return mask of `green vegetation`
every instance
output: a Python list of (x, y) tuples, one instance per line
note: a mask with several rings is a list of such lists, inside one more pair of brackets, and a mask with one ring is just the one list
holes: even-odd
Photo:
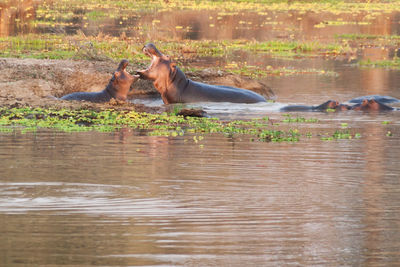
[[(349, 48), (336, 45), (323, 45), (316, 42), (298, 42), (288, 41), (250, 42), (242, 40), (238, 41), (214, 41), (204, 40), (202, 41), (187, 41), (183, 43), (169, 41), (157, 42), (157, 45), (161, 51), (166, 51), (178, 62), (184, 71), (195, 71), (199, 70), (190, 66), (186, 59), (191, 58), (212, 57), (224, 59), (217, 68), (233, 73), (251, 77), (263, 77), (269, 75), (287, 76), (288, 75), (310, 74), (336, 76), (335, 72), (312, 68), (300, 69), (286, 67), (274, 68), (270, 66), (253, 66), (245, 62), (235, 62), (232, 55), (236, 51), (242, 51), (253, 54), (266, 54), (272, 57), (281, 57), (286, 58), (324, 55), (325, 56), (333, 56), (346, 53)], [(149, 60), (141, 51), (143, 44), (128, 38), (121, 40), (121, 38), (100, 35), (95, 37), (88, 37), (81, 34), (72, 36), (58, 35), (35, 35), (34, 34), (15, 37), (0, 37), (0, 57), (34, 58), (45, 59), (75, 59), (98, 60), (108, 60), (112, 59), (116, 61), (126, 58), (140, 65), (147, 65)]]
[[(131, 39), (121, 40), (121, 38), (100, 35), (96, 37), (87, 37), (81, 34), (73, 36), (57, 35), (32, 35), (13, 37), (4, 37), (0, 38), (0, 45), (2, 49), (0, 56), (44, 58), (51, 52), (58, 54), (60, 59), (78, 58), (95, 59), (85, 55), (84, 53), (94, 53), (114, 59), (129, 58), (134, 57), (139, 60), (147, 59), (141, 51), (143, 44)], [(236, 51), (242, 51), (254, 53), (268, 54), (273, 57), (281, 57), (285, 58), (315, 56), (321, 55), (325, 56), (343, 54), (349, 51), (348, 47), (336, 44), (324, 45), (314, 41), (310, 42), (278, 41), (257, 42), (255, 41), (250, 42), (245, 40), (235, 41), (211, 41), (207, 40), (197, 41), (190, 41), (188, 40), (184, 42), (160, 41), (156, 43), (161, 51), (168, 51), (168, 54), (178, 60), (183, 58), (186, 55), (194, 55), (197, 57), (220, 57), (229, 55)]]
[(134, 58), (135, 60), (142, 60), (146, 57), (141, 52), (141, 45), (120, 41), (116, 38), (103, 38), (99, 40), (95, 38), (88, 38), (82, 35), (70, 36), (45, 34), (47, 35), (29, 35), (14, 37), (4, 37), (0, 38), (0, 45), (1, 49), (0, 54), (1, 57), (33, 58), (48, 59), (76, 59), (99, 60), (111, 59), (118, 60), (125, 58)]
[[(134, 111), (118, 111), (109, 109), (100, 111), (86, 110), (46, 109), (25, 107), (27, 108), (0, 108), (0, 132), (9, 132), (19, 129), (22, 133), (34, 131), (40, 128), (49, 128), (61, 131), (70, 132), (95, 131), (106, 132), (114, 131), (124, 128), (130, 128), (146, 133), (151, 136), (166, 136), (173, 137), (191, 135), (222, 134), (228, 136), (238, 135), (247, 136), (252, 140), (279, 142), (285, 141), (292, 142), (299, 141), (303, 134), (297, 129), (289, 129), (285, 131), (281, 129), (276, 129), (277, 123), (271, 124), (267, 118), (248, 120), (221, 121), (214, 118), (198, 118), (178, 116), (166, 113), (160, 114), (139, 113)], [(318, 119), (298, 117), (293, 118), (289, 115), (284, 115), (283, 123), (317, 123)], [(348, 135), (340, 134), (339, 130), (333, 134), (332, 138), (339, 139), (348, 138)], [(307, 133), (303, 136), (311, 137), (311, 133)]]
[(285, 118), (283, 121), (283, 122), (292, 123), (305, 123), (303, 122), (310, 123), (315, 123), (319, 122), (319, 120), (315, 118), (309, 118), (309, 119), (302, 117), (298, 117), (294, 118), (289, 114), (284, 114)]
[[(186, 10), (210, 12), (210, 25), (214, 25), (216, 20), (222, 20), (242, 12), (250, 12), (264, 21), (259, 25), (274, 25), (285, 37), (269, 41), (229, 40), (212, 41), (208, 40), (195, 41), (186, 39), (185, 33), (191, 30), (191, 25), (170, 24), (168, 31), (175, 31), (182, 40), (177, 42), (175, 36), (156, 38), (160, 50), (165, 51), (177, 61), (184, 70), (195, 69), (189, 63), (205, 57), (213, 57), (218, 62), (216, 67), (226, 71), (252, 77), (262, 77), (270, 75), (277, 75), (281, 76), (310, 74), (334, 76), (336, 73), (325, 70), (310, 68), (306, 69), (277, 67), (257, 65), (238, 60), (236, 55), (240, 53), (255, 56), (294, 60), (309, 57), (335, 58), (339, 56), (353, 59), (360, 54), (360, 49), (371, 46), (389, 49), (399, 48), (400, 36), (353, 34), (335, 35), (336, 39), (327, 41), (294, 40), (293, 28), (285, 28), (281, 22), (275, 19), (280, 12), (287, 12), (289, 17), (300, 20), (308, 11), (338, 15), (337, 19), (329, 15), (330, 20), (322, 21), (314, 26), (318, 28), (328, 26), (339, 26), (352, 24), (363, 25), (372, 23), (377, 16), (400, 10), (400, 0), (376, 1), (366, 1), (325, 0), (319, 1), (297, 0), (233, 0), (229, 1), (155, 0), (124, 1), (120, 0), (57, 0), (53, 1), (39, 1), (35, 7), (35, 16), (28, 12), (33, 6), (28, 7), (10, 23), (15, 23), (20, 29), (27, 28), (52, 33), (0, 38), (0, 57), (28, 57), (46, 59), (59, 59), (118, 60), (127, 58), (144, 65), (149, 61), (141, 52), (142, 45), (154, 37), (154, 31), (167, 30), (157, 25), (162, 22), (154, 17), (152, 21), (144, 21), (135, 19), (150, 13)], [(361, 61), (361, 65), (372, 67), (386, 67), (390, 65), (397, 69), (396, 61), (389, 61), (370, 64)], [(114, 34), (120, 34), (119, 38), (104, 35), (100, 32), (108, 25), (115, 28)], [(81, 31), (74, 35), (65, 35), (67, 27), (83, 30), (92, 36), (87, 36)], [(239, 29), (252, 25), (253, 21), (233, 21), (238, 25)], [(345, 21), (340, 14), (358, 14), (354, 21)], [(134, 32), (134, 37), (125, 35), (130, 33)], [(9, 4), (11, 0), (1, 0)]]
[[(246, 65), (239, 67), (239, 65), (235, 63), (231, 63), (225, 66), (224, 70), (230, 73), (237, 74), (254, 78), (259, 78), (267, 76), (283, 76), (302, 75), (311, 74), (315, 75), (334, 76), (339, 75), (335, 72), (331, 71), (327, 71), (319, 69), (310, 68), (304, 69), (299, 69), (287, 67), (281, 67), (275, 68), (271, 66), (262, 66), (264, 67), (256, 66)], [(241, 63), (238, 64), (242, 65)]]
[(390, 60), (381, 60), (377, 61), (365, 60), (359, 61), (358, 65), (359, 64), (362, 67), (366, 67), (383, 68), (400, 70), (400, 58), (395, 57), (394, 59)]
[(339, 35), (334, 36), (339, 39), (358, 40), (381, 40), (398, 41), (400, 40), (400, 36), (398, 35), (381, 35), (363, 34), (343, 34)]
[(400, 10), (399, 0), (379, 1), (360, 1), (328, 0), (312, 1), (304, 0), (254, 0), (233, 0), (227, 1), (219, 0), (215, 1), (211, 0), (196, 1), (190, 0), (171, 0), (167, 1), (159, 0), (153, 0), (149, 1), (145, 0), (130, 1), (116, 0), (58, 0), (51, 4), (46, 3), (41, 5), (43, 17), (50, 18), (56, 20), (61, 17), (65, 10), (77, 9), (81, 8), (85, 11), (90, 11), (97, 8), (102, 8), (108, 11), (109, 17), (113, 17), (119, 13), (114, 10), (121, 10), (125, 12), (140, 12), (180, 10), (190, 9), (191, 10), (217, 10), (227, 12), (235, 12), (249, 10), (258, 12), (273, 11), (288, 11), (290, 10), (319, 12), (328, 10), (334, 13), (341, 12), (350, 13), (363, 11), (386, 12), (396, 11)]
[(326, 134), (321, 137), (321, 140), (325, 141), (340, 140), (345, 140), (357, 139), (361, 138), (361, 134), (359, 133), (355, 133), (353, 134), (349, 131), (351, 130), (345, 129), (347, 130), (336, 130), (332, 135)]

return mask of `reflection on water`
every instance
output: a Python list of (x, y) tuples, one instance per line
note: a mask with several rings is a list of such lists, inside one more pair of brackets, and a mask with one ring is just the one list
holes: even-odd
[(34, 0), (16, 0), (12, 1), (0, 1), (0, 37), (11, 36), (20, 33), (24, 33), (28, 32), (30, 27), (29, 22), (35, 19), (35, 15)]
[[(137, 37), (148, 40), (165, 39), (181, 40), (185, 39), (198, 40), (225, 40), (242, 39), (264, 41), (279, 38), (298, 40), (312, 39), (333, 41), (336, 34), (398, 35), (400, 31), (400, 12), (387, 13), (381, 12), (374, 13), (363, 11), (352, 13), (301, 11), (292, 10), (280, 11), (267, 9), (262, 12), (243, 10), (239, 12), (226, 12), (222, 10), (192, 10), (156, 11), (157, 5), (150, 11), (137, 12), (125, 10), (122, 12), (114, 10), (107, 10), (107, 5), (90, 5), (85, 9), (79, 6), (73, 6), (57, 1), (16, 0), (0, 3), (1, 30), (0, 36), (15, 35), (21, 33), (27, 33), (27, 26), (31, 32), (41, 32), (76, 34), (78, 30), (82, 30), (86, 35), (95, 35), (103, 33), (119, 37), (124, 31), (128, 37)], [(54, 12), (49, 11), (49, 7), (55, 5)]]
[[(46, 131), (23, 135), (18, 133), (0, 134), (2, 167), (0, 171), (0, 242), (1, 264), (6, 265), (20, 264), (31, 265), (62, 264), (192, 266), (339, 265), (396, 265), (400, 262), (399, 246), (400, 234), (398, 226), (400, 202), (399, 165), (400, 142), (399, 136), (385, 137), (388, 130), (398, 134), (400, 125), (396, 117), (391, 118), (394, 124), (382, 125), (380, 115), (366, 115), (357, 123), (352, 116), (348, 120), (364, 137), (357, 140), (323, 142), (316, 137), (296, 143), (272, 143), (250, 142), (244, 137), (224, 137), (220, 135), (208, 135), (199, 143), (194, 142), (192, 137), (169, 138), (140, 136), (128, 130), (108, 134), (98, 133), (62, 133)], [(324, 114), (316, 114), (322, 121), (312, 127), (318, 132), (331, 131)]]

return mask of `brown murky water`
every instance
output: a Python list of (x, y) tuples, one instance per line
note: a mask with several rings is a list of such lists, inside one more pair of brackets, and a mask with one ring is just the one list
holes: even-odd
[[(400, 266), (400, 161), (400, 112), (381, 114), (363, 114), (351, 112), (338, 114), (299, 114), (320, 119), (321, 123), (309, 125), (310, 130), (317, 133), (332, 132), (344, 123), (362, 135), (360, 139), (323, 142), (319, 137), (303, 138), (299, 143), (273, 143), (251, 142), (245, 137), (230, 138), (219, 135), (207, 135), (197, 144), (191, 136), (173, 138), (141, 136), (128, 130), (112, 133), (63, 133), (47, 130), (24, 134), (18, 131), (0, 134), (0, 266), (79, 265), (142, 266)], [(218, 13), (185, 11), (134, 16), (120, 24), (118, 19), (85, 25), (81, 20), (70, 26), (30, 26), (23, 21), (37, 17), (33, 9), (27, 8), (41, 1), (18, 1), (27, 5), (18, 9), (3, 6), (0, 12), (3, 18), (10, 17), (1, 22), (0, 35), (5, 36), (21, 33), (55, 31), (73, 34), (80, 28), (87, 34), (96, 34), (100, 31), (119, 36), (123, 31), (134, 37), (137, 25), (148, 25), (148, 38), (205, 39), (255, 39), (261, 41), (278, 38), (330, 40), (335, 33), (400, 34), (399, 13), (378, 15), (370, 24), (358, 23), (339, 26), (313, 27), (327, 21), (335, 21), (339, 15), (306, 13), (286, 13), (258, 15), (253, 13), (226, 15), (220, 20)], [(400, 72), (383, 69), (361, 69), (344, 60), (307, 59), (291, 61), (241, 53), (237, 60), (245, 60), (253, 65), (262, 64), (277, 66), (320, 68), (337, 72), (338, 76), (309, 75), (286, 77), (266, 77), (265, 82), (272, 87), (281, 103), (319, 104), (328, 99), (343, 101), (363, 95), (380, 94), (400, 98)], [(274, 103), (262, 105), (203, 105), (208, 112), (221, 118), (249, 118), (269, 115), (271, 119), (281, 117)], [(370, 48), (362, 57), (385, 58), (392, 52)], [(363, 21), (362, 14), (346, 14), (344, 20)], [(202, 60), (203, 67), (213, 66), (215, 62)], [(19, 24), (6, 22), (16, 18), (21, 19)]]
[[(355, 124), (363, 138), (356, 140), (326, 142), (313, 138), (296, 143), (272, 143), (250, 142), (245, 138), (229, 138), (218, 135), (207, 136), (198, 144), (191, 137), (173, 138), (138, 136), (127, 130), (114, 133), (62, 133), (50, 131), (40, 131), (35, 134), (1, 134), (0, 207), (0, 248), (2, 265), (90, 265), (213, 266), (280, 266), (285, 265), (374, 266), (378, 265), (393, 266), (400, 264), (400, 242), (399, 213), (400, 205), (399, 162), (400, 140), (398, 136), (385, 137), (386, 130), (400, 132), (400, 124), (384, 125), (376, 123), (378, 118), (371, 116)], [(312, 127), (329, 130), (323, 122)]]

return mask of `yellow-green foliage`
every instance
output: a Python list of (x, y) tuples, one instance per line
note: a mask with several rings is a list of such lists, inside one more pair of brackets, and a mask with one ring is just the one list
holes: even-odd
[[(298, 141), (301, 135), (297, 130), (291, 130), (287, 131), (271, 129), (271, 126), (266, 119), (260, 119), (248, 121), (220, 121), (216, 119), (204, 118), (197, 118), (178, 116), (171, 114), (156, 114), (140, 113), (133, 111), (125, 111), (105, 110), (101, 111), (85, 110), (69, 110), (63, 109), (59, 110), (35, 108), (0, 108), (0, 132), (8, 132), (13, 129), (20, 129), (24, 132), (29, 131), (35, 131), (40, 128), (50, 128), (68, 132), (73, 131), (113, 131), (123, 128), (130, 128), (147, 132), (148, 135), (165, 136), (175, 137), (190, 134), (209, 134), (214, 133), (228, 135), (241, 135), (256, 138), (261, 141)], [(294, 123), (292, 122), (314, 123), (319, 121), (313, 119), (305, 119), (298, 118), (295, 120), (287, 121), (287, 116), (283, 122)]]

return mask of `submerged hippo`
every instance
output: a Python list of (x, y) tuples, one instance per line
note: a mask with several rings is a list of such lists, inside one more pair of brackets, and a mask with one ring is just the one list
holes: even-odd
[(221, 102), (244, 103), (249, 103), (266, 102), (264, 97), (252, 91), (233, 87), (216, 85), (211, 85), (190, 80), (185, 75), (171, 60), (169, 56), (163, 54), (156, 48), (154, 44), (150, 43), (143, 46), (143, 52), (152, 59), (150, 66), (145, 70), (137, 71), (141, 78), (145, 79), (152, 80), (155, 87), (161, 95), (162, 99), (165, 104), (180, 103), (203, 102)]
[(349, 103), (353, 103), (360, 104), (362, 103), (364, 99), (370, 100), (374, 100), (379, 102), (383, 104), (394, 103), (399, 103), (400, 101), (399, 99), (390, 96), (372, 95), (366, 95), (368, 96), (363, 96), (351, 99), (350, 101), (349, 99)]
[(130, 87), (139, 77), (139, 75), (131, 75), (125, 70), (128, 64), (128, 61), (124, 59), (119, 64), (118, 68), (117, 68), (105, 89), (99, 92), (77, 92), (66, 95), (60, 98), (63, 100), (72, 100), (96, 102), (107, 102), (114, 98), (118, 100), (126, 101), (127, 97)]
[(280, 109), (280, 111), (287, 112), (298, 112), (317, 111), (325, 111), (328, 109), (335, 109), (340, 105), (339, 102), (331, 100), (329, 100), (318, 106), (293, 105), (287, 106)]
[(361, 104), (357, 104), (351, 107), (351, 110), (366, 111), (388, 111), (395, 110), (395, 109), (380, 102), (374, 99), (364, 99)]
[(294, 105), (284, 107), (280, 109), (280, 111), (287, 112), (297, 112), (318, 111), (325, 111), (329, 109), (331, 110), (342, 111), (354, 110), (355, 111), (387, 111), (396, 110), (396, 109), (386, 105), (374, 99), (364, 99), (361, 103), (353, 105), (341, 104), (337, 101), (330, 100), (320, 105), (316, 106)]

